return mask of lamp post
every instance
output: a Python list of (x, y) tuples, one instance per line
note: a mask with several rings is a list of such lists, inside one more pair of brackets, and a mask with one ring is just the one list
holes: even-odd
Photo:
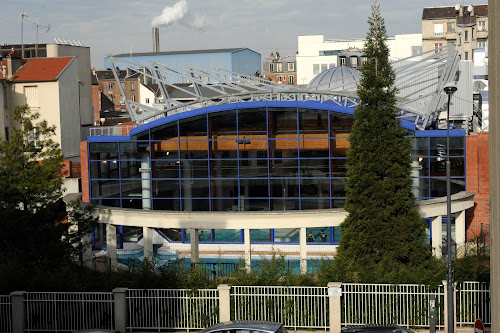
[(452, 260), (452, 250), (451, 243), (452, 245), (451, 228), (451, 167), (449, 147), (450, 147), (450, 137), (449, 133), (450, 127), (450, 103), (451, 97), (458, 87), (452, 83), (447, 83), (444, 87), (444, 92), (448, 95), (447, 112), (447, 119), (446, 123), (447, 129), (447, 148), (446, 171), (446, 181), (447, 203), (447, 310), (448, 316), (447, 320), (448, 326), (448, 333), (452, 333), (455, 331), (454, 310), (454, 282)]

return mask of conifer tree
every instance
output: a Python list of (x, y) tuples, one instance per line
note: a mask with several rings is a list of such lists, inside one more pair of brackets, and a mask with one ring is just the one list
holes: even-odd
[(372, 6), (372, 13), (368, 20), (369, 26), (364, 52), (369, 61), (362, 68), (363, 77), (357, 92), (360, 102), (354, 113), (355, 121), (349, 137), (350, 145), (347, 156), (346, 201), (345, 208), (350, 215), (341, 225), (342, 235), (336, 260), (338, 268), (342, 270), (342, 279), (374, 283), (388, 283), (413, 282), (423, 272), (419, 270), (429, 268), (431, 257), (430, 249), (424, 243), (425, 227), (415, 206), (415, 200), (412, 191), (410, 143), (397, 115), (396, 100), (395, 74), (389, 61), (389, 54), (385, 24), (380, 12), (380, 6), (376, 1)]

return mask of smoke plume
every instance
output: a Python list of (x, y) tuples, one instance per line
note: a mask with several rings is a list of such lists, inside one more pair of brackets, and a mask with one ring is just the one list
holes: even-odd
[(167, 26), (175, 23), (179, 23), (186, 26), (199, 30), (202, 30), (206, 28), (208, 24), (206, 18), (202, 16), (198, 15), (189, 15), (189, 9), (188, 4), (186, 0), (181, 0), (174, 4), (175, 5), (165, 7), (160, 15), (155, 17), (152, 22), (152, 27)]

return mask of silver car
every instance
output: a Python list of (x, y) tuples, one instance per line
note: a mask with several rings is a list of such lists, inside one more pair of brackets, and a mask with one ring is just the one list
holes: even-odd
[(243, 321), (233, 321), (223, 322), (210, 327), (205, 329), (200, 333), (288, 333), (288, 331), (283, 327), (281, 323), (268, 321), (252, 321), (247, 320)]

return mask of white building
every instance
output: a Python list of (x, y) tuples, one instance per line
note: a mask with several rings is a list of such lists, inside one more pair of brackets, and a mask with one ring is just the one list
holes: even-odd
[[(323, 35), (308, 35), (306, 36), (298, 36), (298, 53), (296, 58), (297, 64), (297, 85), (308, 84), (316, 75), (325, 70), (339, 65), (337, 57), (339, 51), (352, 48), (361, 49), (364, 47), (365, 39), (345, 39), (325, 40)], [(422, 34), (407, 34), (405, 35), (397, 35), (388, 39), (388, 44), (390, 51), (390, 58), (394, 58), (402, 59), (420, 53), (422, 49)]]

